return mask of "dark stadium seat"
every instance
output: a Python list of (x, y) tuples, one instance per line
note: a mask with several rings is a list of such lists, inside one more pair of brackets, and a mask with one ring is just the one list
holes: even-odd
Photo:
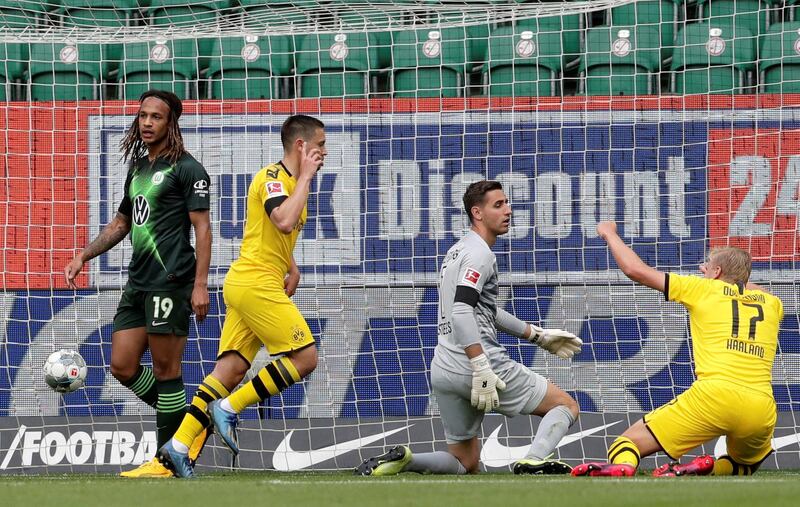
[(752, 35), (749, 30), (741, 26), (737, 29), (735, 39), (733, 26), (726, 24), (692, 23), (686, 25), (679, 33), (671, 64), (673, 91), (679, 94), (710, 93), (747, 93), (753, 91), (750, 85), (751, 73), (755, 70), (757, 38)]
[(3, 26), (16, 29), (25, 28), (31, 26), (36, 26), (42, 23), (49, 6), (43, 2), (36, 2), (29, 0), (0, 0), (0, 26)]
[(128, 25), (139, 13), (139, 2), (135, 0), (61, 0), (61, 5), (55, 12), (59, 21), (66, 25), (118, 27)]
[(642, 0), (609, 9), (607, 15), (606, 24), (613, 27), (618, 26), (650, 26), (659, 30), (661, 44), (664, 49), (662, 57), (668, 57), (674, 42), (676, 32), (675, 27), (677, 16), (676, 4), (671, 0)]
[(519, 26), (507, 26), (494, 29), (490, 34), (489, 53), (486, 64), (483, 69), (484, 83), (487, 87), (488, 96), (545, 96), (558, 94), (563, 61), (562, 40), (560, 33), (552, 31), (536, 33), (530, 30), (520, 30)]
[(296, 41), (295, 62), (298, 83), (296, 89), (297, 95), (303, 97), (364, 97), (370, 93), (370, 81), (373, 73), (381, 69), (381, 60), (378, 53), (379, 43), (375, 34), (367, 34), (362, 32), (342, 34), (314, 34), (301, 37)]
[(759, 0), (698, 0), (698, 7), (704, 20), (712, 24), (730, 24), (736, 31), (734, 36), (739, 37), (738, 28), (742, 27), (749, 30), (750, 34), (757, 36), (766, 33), (769, 21), (767, 16), (768, 12), (766, 3)]
[(95, 100), (100, 98), (102, 78), (110, 72), (111, 60), (105, 57), (104, 46), (96, 44), (79, 44), (72, 46), (60, 43), (36, 43), (30, 45), (30, 59), (28, 71), (29, 92), (31, 100), (38, 101), (61, 100)]
[(796, 49), (800, 35), (800, 21), (771, 25), (768, 33), (762, 36), (759, 66), (761, 90), (766, 93), (800, 93), (800, 57)]
[(22, 79), (27, 65), (27, 61), (29, 57), (29, 46), (25, 44), (0, 42), (0, 101), (5, 101), (13, 99), (12, 87), (16, 81)]
[(439, 29), (423, 29), (393, 32), (392, 55), (393, 91), (394, 97), (450, 97), (463, 96), (465, 92), (467, 65), (471, 57), (469, 39), (466, 31), (463, 27)]
[(586, 34), (586, 52), (581, 60), (579, 68), (584, 83), (583, 90), (588, 95), (636, 95), (657, 94), (659, 90), (660, 46), (660, 35), (658, 27), (643, 25), (642, 26), (616, 27), (601, 26), (590, 28)]
[(217, 99), (265, 99), (278, 98), (285, 94), (280, 92), (281, 77), (291, 76), (293, 65), (293, 51), (292, 38), (288, 36), (262, 36), (252, 43), (258, 48), (257, 54), (254, 50), (242, 51), (248, 43), (243, 37), (222, 38), (215, 41), (209, 63), (207, 76), (209, 81), (209, 97)]
[(581, 15), (574, 14), (572, 15), (543, 17), (539, 18), (522, 19), (515, 22), (519, 31), (528, 30), (540, 33), (561, 33), (562, 37), (562, 44), (565, 56), (567, 62), (575, 60), (580, 57), (581, 47), (581, 43), (583, 39), (583, 29), (581, 21)]
[(135, 100), (150, 87), (172, 91), (182, 99), (198, 97), (198, 58), (197, 41), (193, 39), (164, 41), (167, 51), (155, 47), (159, 45), (155, 42), (136, 42), (123, 44), (122, 59), (119, 70), (119, 81), (123, 86), (118, 97)]

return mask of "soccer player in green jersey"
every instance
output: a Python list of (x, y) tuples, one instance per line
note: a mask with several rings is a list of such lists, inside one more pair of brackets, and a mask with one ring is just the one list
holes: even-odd
[[(114, 247), (129, 233), (133, 251), (126, 284), (114, 319), (110, 370), (113, 376), (146, 403), (156, 409), (158, 448), (167, 442), (181, 423), (185, 412), (185, 390), (181, 374), (181, 360), (189, 332), (190, 316), (193, 311), (198, 321), (205, 319), (209, 305), (207, 282), (211, 251), (209, 177), (203, 166), (185, 150), (178, 122), (183, 109), (180, 99), (171, 92), (150, 89), (141, 96), (138, 114), (121, 143), (124, 158), (130, 165), (124, 187), (124, 195), (116, 215), (94, 240), (67, 265), (64, 271), (68, 286), (76, 289), (75, 280), (86, 262)], [(125, 477), (171, 477), (172, 473), (154, 459), (134, 470), (121, 473)], [(195, 460), (207, 436), (205, 431), (196, 441), (190, 454)], [(149, 347), (153, 363), (152, 369), (140, 364), (143, 354)], [(190, 228), (195, 233), (196, 247), (190, 243)]]

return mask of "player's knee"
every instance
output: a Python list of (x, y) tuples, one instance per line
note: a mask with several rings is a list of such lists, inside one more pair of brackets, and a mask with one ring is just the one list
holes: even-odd
[(153, 374), (156, 379), (160, 381), (173, 379), (176, 378), (181, 377), (181, 366), (180, 361), (158, 360), (154, 358), (153, 361)]
[(243, 380), (250, 366), (242, 357), (235, 353), (228, 352), (221, 356), (216, 363), (212, 375), (222, 383), (227, 389), (231, 390)]
[(463, 467), (464, 467), (468, 474), (475, 474), (479, 473), (479, 457), (473, 457), (460, 457), (459, 459)]
[(579, 414), (579, 406), (576, 400), (570, 396), (566, 394), (563, 405), (568, 409), (573, 419), (573, 421), (577, 421)]
[(298, 372), (301, 378), (304, 378), (314, 371), (317, 365), (318, 359), (317, 349), (313, 344), (300, 350), (294, 352), (289, 356)]
[(110, 368), (111, 373), (114, 378), (123, 383), (129, 381), (136, 374), (139, 365), (121, 361), (115, 361), (113, 357), (112, 358)]

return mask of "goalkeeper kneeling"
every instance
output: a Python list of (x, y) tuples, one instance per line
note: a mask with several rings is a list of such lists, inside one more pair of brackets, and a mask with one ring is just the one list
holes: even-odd
[(439, 284), (438, 341), (431, 367), (431, 384), (437, 400), (448, 445), (447, 452), (412, 453), (408, 446), (396, 446), (383, 455), (367, 459), (355, 469), (357, 475), (385, 476), (405, 472), (444, 474), (478, 473), (480, 450), (478, 438), (484, 413), (493, 410), (510, 417), (529, 414), (542, 417), (535, 437), (525, 458), (515, 463), (514, 474), (565, 474), (571, 472), (571, 466), (551, 458), (554, 448), (578, 418), (578, 404), (566, 392), (511, 358), (497, 339), (497, 329), (527, 340), (566, 360), (580, 352), (582, 341), (571, 333), (557, 329), (545, 329), (523, 322), (497, 306), (498, 274), (496, 259), (491, 249), (498, 236), (508, 232), (512, 211), (501, 185), (498, 181), (478, 181), (468, 187), (462, 199), (471, 223), (471, 230), (447, 252), (441, 268)]
[[(675, 399), (647, 414), (628, 429), (608, 448), (608, 463), (586, 463), (576, 467), (571, 474), (585, 476), (629, 476), (635, 474), (641, 458), (663, 450), (673, 461), (654, 470), (654, 476), (709, 475), (752, 475), (772, 451), (771, 440), (776, 420), (776, 407), (771, 384), (772, 365), (777, 347), (779, 325), (784, 313), (781, 300), (749, 281), (752, 261), (749, 253), (736, 247), (721, 247), (712, 250), (700, 269), (703, 277), (661, 272), (647, 265), (620, 239), (614, 222), (601, 222), (597, 228), (599, 236), (605, 239), (620, 269), (632, 280), (664, 293), (666, 299), (684, 305), (689, 312), (696, 380), (690, 388)], [(710, 456), (699, 456), (686, 465), (676, 461), (692, 449), (722, 435), (727, 437), (727, 454), (716, 460)]]

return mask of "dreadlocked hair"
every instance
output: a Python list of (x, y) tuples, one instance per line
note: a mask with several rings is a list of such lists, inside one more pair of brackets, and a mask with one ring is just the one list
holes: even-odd
[[(159, 155), (174, 164), (186, 152), (179, 126), (178, 120), (182, 113), (182, 104), (180, 99), (173, 93), (161, 90), (148, 90), (142, 94), (139, 100), (140, 106), (148, 97), (155, 97), (167, 104), (170, 112), (167, 134), (167, 142), (166, 147)], [(145, 156), (149, 149), (142, 139), (139, 127), (138, 112), (125, 136), (120, 143), (120, 148), (123, 153), (123, 161), (135, 161)]]

